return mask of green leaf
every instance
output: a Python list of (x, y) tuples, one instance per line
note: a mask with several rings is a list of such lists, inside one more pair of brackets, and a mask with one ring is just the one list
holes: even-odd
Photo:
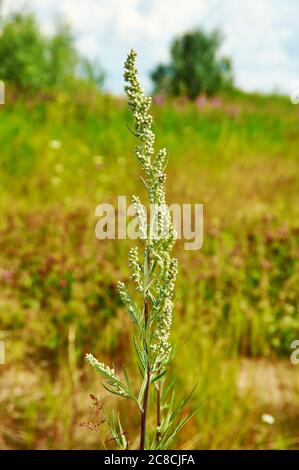
[(143, 370), (144, 371), (146, 367), (146, 359), (145, 355), (140, 348), (138, 341), (134, 334), (133, 339), (133, 341), (136, 352), (141, 366)]
[(156, 281), (157, 277), (156, 275), (155, 277), (151, 279), (149, 283), (145, 286), (144, 292), (146, 293), (148, 292), (151, 285)]
[(167, 371), (165, 370), (157, 376), (152, 379), (151, 382), (152, 383), (156, 382), (157, 381), (163, 377), (166, 373)]
[(126, 438), (120, 421), (120, 416), (118, 413), (118, 424), (119, 428), (120, 436), (122, 443), (122, 447), (124, 450), (127, 449), (128, 446)]
[(189, 394), (183, 399), (181, 401), (178, 405), (174, 411), (171, 416), (171, 421), (180, 413), (186, 404), (191, 398), (193, 395), (197, 385), (195, 385)]
[(168, 394), (174, 386), (175, 383), (177, 379), (177, 378), (176, 374), (172, 379), (168, 385), (163, 391), (161, 398), (163, 401), (167, 396)]
[(130, 385), (129, 377), (127, 373), (126, 369), (123, 365), (123, 370), (125, 378), (126, 383), (129, 390), (131, 388)]
[(198, 408), (196, 408), (193, 412), (184, 417), (183, 416), (174, 428), (170, 435), (166, 438), (162, 438), (158, 447), (158, 449), (163, 449), (167, 448), (177, 434), (182, 428), (195, 414), (198, 410)]
[(125, 292), (127, 297), (127, 301), (122, 300), (126, 307), (132, 322), (134, 325), (139, 326), (140, 322), (140, 313), (138, 309), (127, 288), (124, 285), (123, 289)]
[(123, 398), (127, 398), (125, 397), (118, 392), (110, 388), (106, 385), (103, 382), (102, 384), (103, 388), (104, 388), (110, 393), (114, 395), (115, 395), (119, 396)]
[(119, 439), (119, 434), (116, 425), (115, 414), (113, 409), (112, 413), (111, 418), (108, 422), (111, 433), (118, 448), (121, 448), (121, 443)]
[(138, 399), (138, 403), (140, 407), (140, 409), (142, 409), (143, 403), (143, 399), (147, 383), (148, 380), (147, 373), (145, 373), (141, 387), (139, 392)]
[(154, 272), (157, 262), (157, 261), (155, 258), (154, 261), (152, 261), (150, 268), (150, 275)]

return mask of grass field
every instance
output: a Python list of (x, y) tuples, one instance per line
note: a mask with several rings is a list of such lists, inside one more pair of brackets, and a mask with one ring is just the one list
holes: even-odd
[[(201, 251), (184, 251), (182, 242), (177, 243), (176, 252), (180, 263), (173, 333), (172, 338), (178, 349), (173, 368), (177, 376), (177, 394), (182, 395), (198, 383), (192, 405), (199, 405), (198, 413), (187, 426), (176, 444), (178, 448), (236, 448), (273, 449), (299, 448), (299, 369), (290, 362), (290, 343), (299, 337), (299, 163), (299, 109), (285, 97), (236, 94), (201, 104), (179, 100), (155, 104), (153, 108), (158, 144), (169, 149), (167, 189), (169, 203), (204, 203), (204, 243)], [(81, 424), (96, 420), (89, 407), (91, 394), (104, 398), (105, 394), (93, 372), (85, 363), (84, 356), (87, 351), (118, 367), (126, 362), (133, 374), (136, 368), (130, 353), (130, 324), (116, 292), (116, 281), (128, 279), (127, 254), (132, 242), (128, 240), (98, 241), (95, 236), (95, 208), (101, 201), (116, 204), (118, 195), (131, 195), (143, 191), (133, 153), (135, 138), (128, 130), (130, 119), (124, 99), (83, 92), (75, 96), (61, 94), (52, 99), (43, 97), (27, 100), (12, 94), (0, 108), (0, 185), (0, 340), (5, 342), (6, 364), (0, 366), (0, 449), (101, 448), (103, 440), (112, 449), (104, 428), (101, 434)], [(134, 446), (137, 421), (130, 408), (118, 402), (130, 443)], [(272, 415), (276, 421), (272, 424), (265, 422), (264, 414)]]

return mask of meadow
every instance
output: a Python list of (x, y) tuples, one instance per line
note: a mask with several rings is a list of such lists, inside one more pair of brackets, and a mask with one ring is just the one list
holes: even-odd
[[(298, 158), (299, 136), (299, 109), (285, 97), (235, 93), (205, 101), (189, 102), (183, 99), (169, 100), (156, 99), (153, 108), (158, 143), (169, 150), (167, 189), (169, 203), (204, 203), (204, 243), (200, 251), (184, 251), (183, 242), (178, 242), (175, 251), (180, 263), (172, 337), (178, 349), (172, 368), (177, 378), (176, 391), (180, 397), (198, 384), (190, 406), (200, 406), (197, 414), (186, 426), (175, 445), (179, 449), (299, 449), (299, 368), (290, 363), (290, 343), (299, 337), (299, 171)], [(136, 138), (128, 131), (130, 116), (123, 98), (87, 91), (26, 98), (10, 91), (0, 111), (0, 212), (0, 340), (5, 342), (6, 364), (0, 366), (0, 449), (82, 449), (115, 448), (104, 427), (96, 427), (98, 417), (90, 407), (90, 394), (105, 400), (106, 393), (94, 373), (83, 359), (88, 351), (117, 368), (126, 362), (137, 380), (137, 369), (131, 355), (130, 324), (116, 290), (116, 281), (129, 279), (127, 255), (131, 240), (97, 240), (94, 233), (96, 221), (95, 208), (101, 202), (117, 203), (117, 195), (141, 194), (142, 186), (133, 153)], [(114, 399), (122, 415), (128, 439), (133, 446), (137, 436), (133, 433), (138, 423), (130, 408), (119, 399)]]

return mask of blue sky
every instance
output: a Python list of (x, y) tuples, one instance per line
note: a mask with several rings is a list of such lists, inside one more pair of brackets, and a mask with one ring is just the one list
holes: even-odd
[(246, 90), (272, 91), (275, 89), (289, 93), (293, 83), (299, 80), (299, 0), (73, 0), (4, 0), (2, 9), (4, 14), (26, 5), (37, 14), (45, 31), (51, 32), (55, 18), (62, 17), (70, 24), (76, 36), (76, 42), (80, 51), (92, 58), (98, 57), (107, 73), (106, 88), (117, 93), (121, 93), (123, 84), (122, 73), (122, 64), (128, 50), (132, 47), (138, 51), (141, 75), (146, 89), (150, 89), (149, 73), (158, 62), (167, 61), (170, 42), (174, 36), (197, 25), (209, 30), (219, 26), (226, 37), (222, 48), (224, 53), (232, 57), (237, 85)]

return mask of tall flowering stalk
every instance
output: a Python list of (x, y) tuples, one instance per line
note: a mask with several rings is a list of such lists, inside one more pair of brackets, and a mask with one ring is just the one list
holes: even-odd
[[(129, 265), (134, 286), (141, 298), (140, 305), (136, 304), (123, 282), (118, 282), (118, 288), (122, 302), (126, 307), (134, 328), (133, 342), (142, 378), (138, 393), (132, 390), (131, 382), (125, 370), (123, 381), (113, 370), (98, 361), (90, 353), (86, 357), (87, 361), (100, 373), (104, 380), (104, 386), (108, 391), (121, 397), (133, 400), (136, 404), (140, 415), (140, 436), (139, 449), (165, 449), (190, 416), (179, 417), (186, 400), (175, 405), (173, 388), (173, 380), (163, 391), (163, 386), (172, 351), (170, 340), (175, 283), (178, 270), (178, 261), (170, 256), (175, 240), (175, 234), (169, 211), (167, 207), (164, 187), (166, 179), (165, 169), (167, 152), (164, 148), (155, 153), (155, 135), (152, 129), (153, 119), (149, 112), (152, 101), (150, 97), (146, 97), (139, 82), (136, 66), (136, 52), (132, 50), (128, 55), (125, 64), (124, 78), (126, 82), (125, 89), (128, 99), (128, 105), (133, 114), (134, 128), (133, 133), (140, 142), (135, 148), (135, 156), (141, 167), (143, 179), (147, 192), (151, 209), (150, 221), (147, 220), (146, 210), (137, 196), (132, 197), (139, 224), (139, 234), (144, 246), (143, 256), (140, 260), (138, 246), (132, 248), (129, 253)], [(110, 421), (112, 436), (122, 435), (122, 439), (115, 439), (125, 449), (127, 445), (119, 419)], [(155, 428), (149, 431), (147, 417), (151, 397), (156, 409)]]

